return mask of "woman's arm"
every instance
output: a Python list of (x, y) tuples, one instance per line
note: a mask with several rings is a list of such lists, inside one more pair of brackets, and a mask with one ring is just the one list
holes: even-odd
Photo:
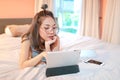
[(55, 42), (52, 46), (52, 51), (59, 51), (60, 49), (60, 40), (58, 35), (57, 38)]
[(21, 45), (21, 49), (19, 62), (20, 68), (31, 67), (35, 66), (42, 60), (43, 56), (46, 56), (46, 52), (43, 52), (38, 55), (37, 56), (33, 58), (29, 58), (30, 56), (31, 51), (30, 50), (30, 42), (31, 41), (28, 40), (24, 41)]
[(45, 41), (45, 47), (46, 51), (56, 51), (60, 50), (60, 41), (58, 36), (54, 36), (53, 40)]

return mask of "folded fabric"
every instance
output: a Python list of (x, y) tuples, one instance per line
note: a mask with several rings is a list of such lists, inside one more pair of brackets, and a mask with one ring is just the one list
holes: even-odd
[(70, 74), (79, 72), (79, 66), (77, 65), (73, 65), (69, 66), (66, 66), (53, 68), (47, 68), (46, 71), (46, 75), (47, 77), (54, 76), (62, 75), (66, 74)]

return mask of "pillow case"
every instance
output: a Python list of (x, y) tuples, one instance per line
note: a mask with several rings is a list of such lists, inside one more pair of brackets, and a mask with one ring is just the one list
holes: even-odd
[(29, 30), (30, 26), (29, 24), (24, 24), (26, 25), (7, 25), (5, 29), (5, 33), (10, 36), (17, 37), (18, 37), (25, 33)]

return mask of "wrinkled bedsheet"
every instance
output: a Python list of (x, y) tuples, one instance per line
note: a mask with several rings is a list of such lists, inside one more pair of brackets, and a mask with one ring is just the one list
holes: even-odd
[[(81, 60), (78, 65), (79, 65), (80, 72), (72, 74), (60, 75), (61, 76), (47, 77), (45, 76), (46, 64), (41, 64), (35, 67), (30, 67), (23, 69), (19, 69), (18, 64), (19, 56), (21, 41), (20, 37), (14, 37), (8, 36), (5, 34), (1, 34), (0, 37), (0, 80), (120, 80), (120, 45), (110, 44), (94, 38), (86, 37), (78, 37), (78, 38), (71, 36), (73, 37), (68, 38), (60, 37), (61, 41), (61, 50), (66, 50), (64, 51), (73, 50), (83, 50), (87, 49), (87, 50), (91, 49), (95, 50), (96, 54), (96, 56), (86, 57), (81, 57)], [(88, 59), (95, 59), (103, 62), (105, 64), (101, 65), (97, 65), (83, 62)]]

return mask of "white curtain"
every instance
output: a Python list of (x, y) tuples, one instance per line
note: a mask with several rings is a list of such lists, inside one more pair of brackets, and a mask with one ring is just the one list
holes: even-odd
[(99, 38), (99, 0), (83, 0), (82, 13), (82, 20), (80, 28), (80, 35), (83, 36), (89, 36), (97, 38)]
[(43, 9), (41, 9), (42, 4), (47, 4), (48, 6), (48, 10), (53, 11), (54, 4), (53, 6), (54, 2), (54, 0), (35, 0), (35, 13), (33, 14), (35, 14)]
[(102, 39), (103, 40), (111, 43), (120, 44), (120, 0), (107, 0), (106, 12), (105, 16), (105, 20), (103, 28)]

